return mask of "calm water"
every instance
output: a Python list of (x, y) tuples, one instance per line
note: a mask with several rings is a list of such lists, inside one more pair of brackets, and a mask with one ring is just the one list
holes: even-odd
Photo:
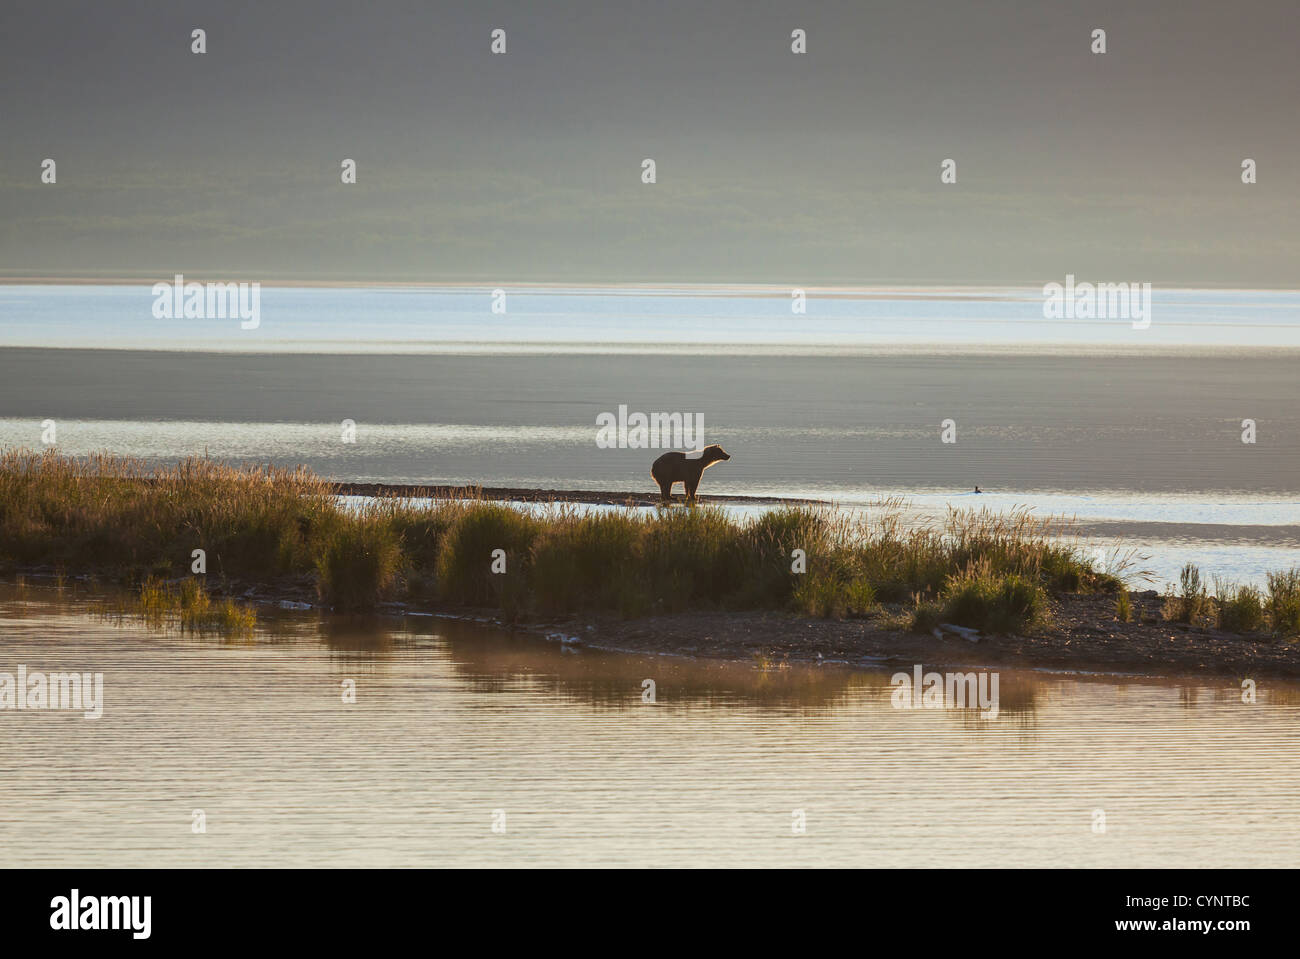
[[(1243, 705), (1235, 681), (1144, 681), (1002, 673), (996, 720), (959, 710), (900, 710), (891, 708), (887, 673), (810, 667), (782, 669), (578, 652), (476, 626), (420, 617), (343, 624), (286, 612), (252, 643), (189, 638), (101, 621), (71, 589), (0, 587), (0, 671), (73, 669), (104, 672), (105, 715), (95, 722), (62, 712), (0, 711), (0, 845), (10, 866), (836, 865), (841, 866), (1292, 866), (1300, 827), (1300, 686), (1263, 682), (1256, 705)], [(358, 701), (344, 706), (339, 684), (355, 679)], [(657, 681), (656, 704), (640, 702), (645, 678)], [(793, 811), (806, 815), (807, 834), (791, 834)], [(190, 831), (195, 809), (206, 814), (206, 834)], [(490, 829), (497, 809), (505, 810), (506, 833)], [(1097, 808), (1105, 811), (1106, 833), (1090, 828)]]

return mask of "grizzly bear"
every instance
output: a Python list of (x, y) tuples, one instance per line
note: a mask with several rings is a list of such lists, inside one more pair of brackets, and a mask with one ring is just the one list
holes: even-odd
[(650, 473), (660, 488), (662, 501), (671, 502), (673, 485), (679, 482), (683, 484), (688, 502), (696, 500), (696, 493), (703, 471), (714, 464), (732, 458), (718, 444), (712, 444), (703, 449), (690, 452), (672, 451), (664, 454), (653, 462)]

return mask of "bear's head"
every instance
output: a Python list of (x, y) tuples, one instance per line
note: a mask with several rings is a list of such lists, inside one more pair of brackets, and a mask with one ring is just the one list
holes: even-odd
[(706, 447), (703, 454), (703, 458), (706, 462), (711, 463), (721, 461), (728, 461), (731, 457), (719, 444), (713, 444)]

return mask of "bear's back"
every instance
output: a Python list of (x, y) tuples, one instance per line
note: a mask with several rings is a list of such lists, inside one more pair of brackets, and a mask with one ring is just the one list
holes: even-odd
[(681, 475), (685, 470), (686, 454), (680, 451), (669, 451), (657, 458), (652, 465), (651, 472), (653, 476)]

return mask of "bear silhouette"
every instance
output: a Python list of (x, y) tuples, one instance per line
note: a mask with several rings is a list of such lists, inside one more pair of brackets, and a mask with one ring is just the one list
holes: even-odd
[(714, 464), (732, 458), (718, 444), (712, 444), (703, 449), (689, 452), (671, 451), (664, 454), (654, 461), (651, 468), (651, 475), (659, 486), (662, 500), (666, 502), (671, 501), (673, 485), (680, 482), (684, 487), (687, 501), (694, 501), (703, 471)]

